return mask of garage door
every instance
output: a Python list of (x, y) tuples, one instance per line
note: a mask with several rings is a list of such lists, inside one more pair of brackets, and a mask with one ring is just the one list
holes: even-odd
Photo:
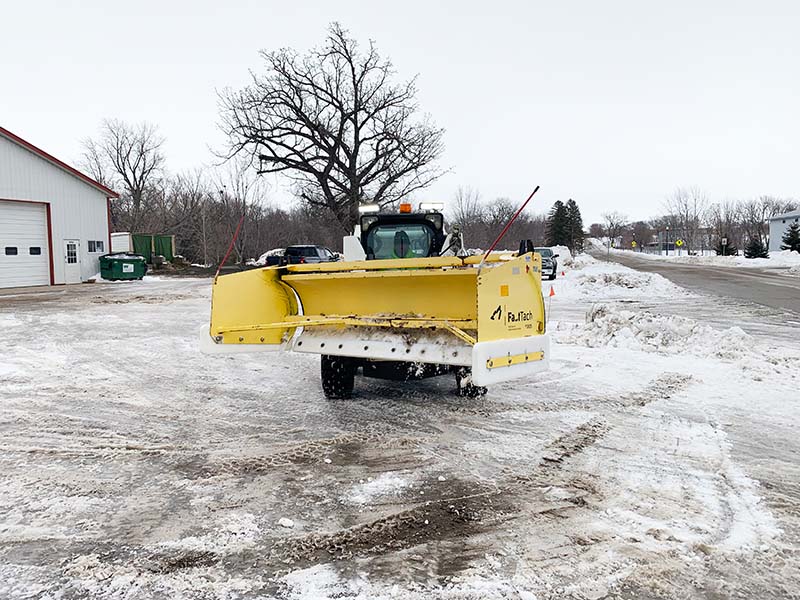
[(50, 265), (46, 215), (46, 206), (42, 204), (14, 202), (0, 200), (0, 288), (46, 285), (50, 284), (49, 264)]

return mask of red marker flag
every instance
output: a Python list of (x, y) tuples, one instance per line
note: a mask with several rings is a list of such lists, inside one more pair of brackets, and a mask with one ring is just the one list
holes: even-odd
[(549, 297), (551, 297), (555, 295), (555, 292), (553, 287), (551, 284), (550, 288)]

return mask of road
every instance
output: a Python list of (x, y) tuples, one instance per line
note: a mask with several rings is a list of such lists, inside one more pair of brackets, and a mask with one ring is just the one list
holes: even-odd
[(595, 258), (616, 262), (637, 270), (660, 274), (678, 285), (693, 291), (717, 295), (762, 305), (782, 311), (790, 311), (800, 316), (800, 278), (784, 275), (773, 270), (734, 268), (676, 263), (639, 258), (634, 254), (607, 253), (597, 250), (589, 251)]

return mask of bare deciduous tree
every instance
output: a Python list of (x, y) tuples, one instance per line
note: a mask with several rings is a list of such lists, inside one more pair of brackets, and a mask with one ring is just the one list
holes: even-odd
[(696, 186), (686, 188), (677, 188), (670, 197), (666, 200), (665, 205), (669, 213), (673, 218), (672, 226), (677, 235), (683, 236), (687, 250), (694, 250), (698, 248), (699, 234), (707, 208), (708, 202), (706, 194)]
[(84, 150), (82, 164), (99, 182), (121, 188), (121, 198), (114, 206), (129, 204), (131, 209), (126, 211), (128, 220), (124, 225), (131, 231), (138, 231), (143, 219), (143, 209), (148, 189), (155, 185), (163, 170), (165, 159), (161, 149), (164, 141), (158, 132), (156, 127), (145, 123), (133, 126), (119, 120), (105, 120), (102, 124), (98, 140), (88, 139), (83, 141)]
[(718, 243), (721, 238), (728, 238), (731, 247), (744, 248), (745, 241), (741, 233), (741, 229), (739, 221), (739, 213), (736, 202), (732, 201), (723, 201), (711, 205), (707, 211), (706, 216), (706, 222), (711, 231), (711, 239), (712, 243)]
[(763, 195), (758, 198), (739, 202), (738, 204), (739, 212), (739, 218), (742, 224), (747, 239), (759, 238), (766, 245), (767, 243), (767, 219), (772, 216), (792, 210), (795, 205), (794, 201), (779, 199), (771, 196)]
[(455, 193), (452, 204), (449, 208), (449, 215), (452, 222), (460, 224), (463, 227), (467, 227), (472, 223), (477, 223), (481, 221), (485, 212), (485, 207), (482, 205), (479, 192), (471, 187), (462, 187), (460, 186)]
[(371, 40), (364, 53), (339, 24), (332, 23), (324, 46), (302, 55), (290, 49), (261, 53), (267, 65), (264, 75), (254, 74), (252, 84), (239, 91), (226, 91), (221, 95), (222, 126), (230, 138), (228, 157), (243, 153), (265, 173), (284, 173), (294, 181), (297, 193), (307, 204), (324, 208), (335, 216), (348, 233), (358, 219), (358, 203), (369, 201), (384, 206), (428, 185), (443, 173), (434, 165), (443, 148), (442, 133), (427, 117), (418, 117), (415, 80), (397, 84), (391, 81), (395, 73), (391, 62), (382, 58)]
[(255, 208), (262, 204), (266, 194), (266, 188), (263, 179), (259, 178), (249, 167), (249, 162), (239, 159), (234, 159), (228, 163), (226, 168), (219, 174), (215, 181), (217, 185), (224, 216), (224, 223), (227, 227), (229, 240), (232, 240), (240, 223), (239, 232), (233, 247), (236, 254), (237, 262), (241, 263), (246, 257), (246, 251), (251, 233), (257, 235), (257, 230), (262, 224), (261, 219), (262, 211)]
[(589, 229), (589, 237), (596, 238), (602, 238), (605, 234), (603, 225), (599, 223), (591, 223)]
[(604, 232), (611, 242), (620, 238), (624, 230), (628, 224), (628, 216), (616, 211), (601, 214), (604, 221)]

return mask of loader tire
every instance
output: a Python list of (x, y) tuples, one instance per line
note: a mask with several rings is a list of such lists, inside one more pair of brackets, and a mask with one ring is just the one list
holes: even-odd
[(324, 394), (328, 399), (347, 399), (351, 397), (354, 386), (354, 379), (357, 365), (354, 359), (346, 357), (327, 355), (321, 355), (321, 381)]
[(457, 395), (461, 397), (468, 397), (473, 398), (482, 396), (486, 394), (488, 390), (486, 387), (473, 385), (471, 377), (471, 369), (467, 368), (459, 368), (454, 375), (456, 375)]

